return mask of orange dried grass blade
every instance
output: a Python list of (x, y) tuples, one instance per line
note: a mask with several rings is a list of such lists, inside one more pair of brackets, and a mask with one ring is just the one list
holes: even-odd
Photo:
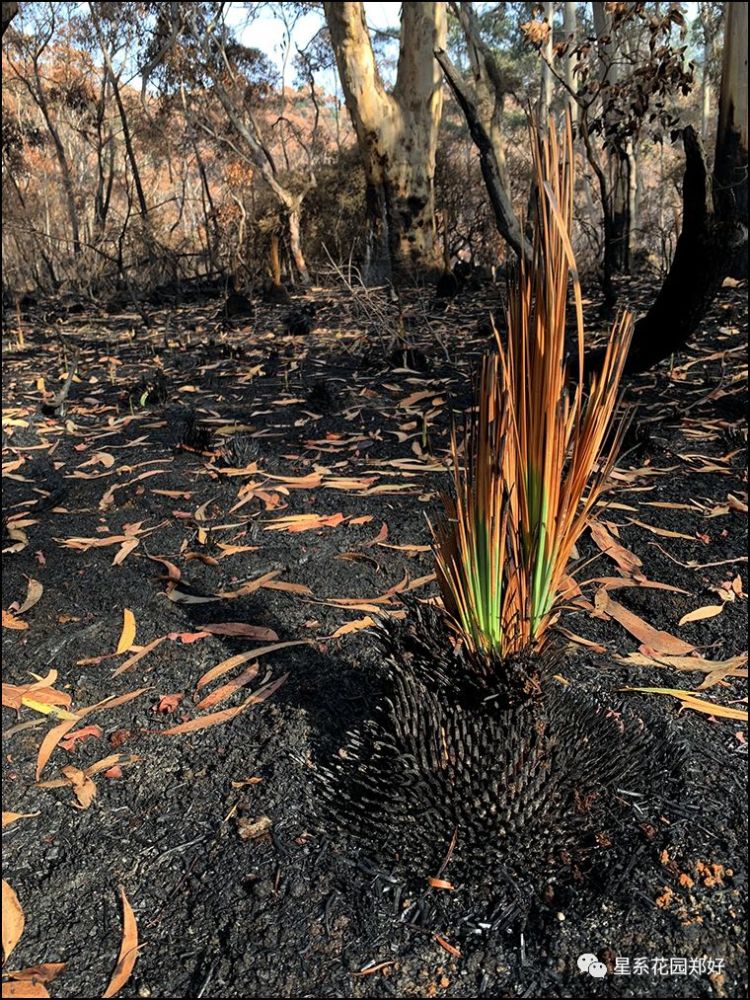
[[(571, 238), (574, 197), (574, 161), (572, 129), (569, 117), (559, 137), (552, 123), (544, 137), (531, 133), (538, 199), (531, 262), (520, 261), (516, 278), (509, 283), (506, 315), (507, 345), (498, 340), (498, 355), (483, 360), (476, 409), (465, 437), (465, 453), (461, 457), (454, 432), (451, 443), (455, 499), (446, 499), (446, 515), (434, 535), (437, 575), (446, 609), (469, 648), (506, 654), (541, 642), (554, 616), (571, 551), (606, 484), (619, 449), (625, 424), (615, 427), (620, 398), (619, 386), (632, 334), (632, 317), (624, 312), (613, 325), (602, 368), (587, 391), (584, 382), (584, 339), (583, 300)], [(575, 315), (577, 370), (571, 375), (566, 342), (567, 295), (571, 286)], [(614, 428), (610, 446), (604, 444)]]
[[(531, 268), (521, 267), (518, 278), (509, 288), (507, 349), (499, 348), (505, 354), (513, 388), (516, 453), (514, 457), (519, 477), (526, 479), (528, 496), (522, 528), (526, 557), (525, 572), (533, 590), (531, 615), (535, 633), (540, 636), (547, 626), (571, 550), (605, 484), (621, 442), (622, 426), (605, 456), (602, 450), (618, 409), (619, 386), (632, 331), (632, 318), (625, 313), (614, 324), (602, 370), (593, 382), (587, 397), (583, 380), (584, 338), (582, 294), (571, 240), (574, 162), (571, 124), (569, 118), (559, 138), (552, 124), (543, 140), (532, 131), (532, 144), (539, 197)], [(577, 365), (577, 379), (569, 378), (565, 338), (568, 288), (571, 284), (574, 299)], [(523, 359), (523, 370), (518, 369), (518, 358)]]
[(454, 430), (451, 441), (454, 497), (444, 498), (445, 515), (433, 533), (437, 576), (446, 609), (469, 647), (476, 650), (501, 652), (503, 644), (503, 626), (510, 616), (504, 605), (507, 594), (505, 583), (507, 576), (506, 557), (512, 550), (509, 493), (509, 484), (502, 467), (508, 428), (507, 388), (499, 374), (498, 356), (487, 356), (483, 360), (478, 386), (478, 406), (466, 430), (464, 457), (460, 455)]

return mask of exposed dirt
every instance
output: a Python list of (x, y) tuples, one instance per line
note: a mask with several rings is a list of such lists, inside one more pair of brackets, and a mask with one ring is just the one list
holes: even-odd
[[(386, 305), (353, 303), (347, 292), (324, 290), (308, 296), (317, 306), (309, 334), (290, 333), (289, 306), (257, 305), (255, 315), (228, 328), (215, 303), (148, 307), (148, 330), (141, 315), (30, 314), (24, 324), (26, 343), (5, 352), (3, 606), (29, 627), (4, 629), (3, 681), (19, 685), (58, 670), (55, 688), (71, 696), (73, 711), (144, 688), (132, 701), (93, 712), (76, 727), (99, 726), (102, 733), (56, 748), (40, 777), (43, 783), (117, 753), (140, 758), (94, 775), (97, 797), (82, 809), (70, 785), (40, 789), (33, 780), (43, 737), (57, 722), (33, 708), (3, 709), (5, 810), (32, 814), (4, 830), (5, 875), (24, 908), (27, 926), (8, 967), (67, 962), (49, 992), (58, 997), (100, 996), (115, 968), (122, 930), (120, 885), (135, 909), (142, 951), (122, 997), (594, 996), (739, 997), (746, 993), (746, 723), (685, 710), (673, 696), (625, 692), (622, 687), (693, 688), (712, 680), (699, 697), (739, 709), (746, 692), (741, 660), (725, 676), (657, 665), (653, 646), (624, 628), (618, 604), (714, 662), (741, 656), (746, 651), (746, 286), (724, 288), (691, 353), (631, 383), (627, 397), (639, 405), (613, 492), (597, 518), (624, 549), (619, 566), (587, 533), (580, 546), (582, 595), (561, 620), (570, 642), (558, 671), (568, 683), (664, 720), (688, 752), (684, 800), (669, 804), (659, 838), (636, 830), (605, 881), (555, 872), (528, 914), (498, 912), (491, 871), (483, 888), (457, 882), (453, 892), (428, 887), (429, 871), (404, 883), (333, 830), (320, 829), (311, 771), (343, 745), (346, 731), (369, 714), (380, 689), (379, 650), (366, 628), (333, 634), (378, 609), (398, 611), (400, 592), (434, 597), (427, 517), (438, 502), (450, 422), (470, 401), (470, 367), (484, 345), (487, 302), (463, 297), (431, 307), (416, 296), (404, 306), (409, 353), (379, 334)], [(194, 695), (199, 677), (227, 658), (273, 641), (200, 632), (202, 624), (246, 623), (304, 643), (261, 654), (259, 674), (215, 709), (236, 706), (265, 683), (289, 674), (282, 687), (232, 719), (191, 735), (165, 735), (163, 730), (199, 715)], [(43, 390), (59, 391), (67, 372), (60, 337), (80, 347), (78, 372), (62, 411), (42, 411)], [(136, 650), (115, 655), (126, 609), (134, 612), (138, 647), (167, 636), (124, 673), (112, 675)], [(307, 531), (272, 530), (276, 518), (315, 514), (329, 521)], [(593, 952), (608, 969), (603, 980), (578, 971), (580, 954)], [(44, 587), (37, 604), (18, 613), (29, 589), (28, 577)], [(680, 625), (682, 616), (711, 605), (721, 613)], [(201, 696), (246, 670), (253, 658), (201, 690)], [(617, 958), (631, 960), (629, 975), (613, 975)], [(621, 661), (640, 649), (646, 667)], [(649, 589), (642, 581), (666, 583), (679, 590)], [(653, 293), (633, 286), (631, 300)]]

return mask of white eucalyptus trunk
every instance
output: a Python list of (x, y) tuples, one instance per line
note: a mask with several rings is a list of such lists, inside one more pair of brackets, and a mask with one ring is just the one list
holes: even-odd
[(440, 258), (436, 240), (434, 192), (435, 155), (442, 108), (442, 75), (433, 53), (446, 45), (445, 3), (411, 2), (403, 5), (397, 78), (392, 93), (387, 92), (378, 71), (362, 2), (333, 2), (323, 4), (342, 86), (364, 164), (368, 193), (372, 254), (369, 278), (377, 280), (393, 273), (402, 277), (436, 269)]

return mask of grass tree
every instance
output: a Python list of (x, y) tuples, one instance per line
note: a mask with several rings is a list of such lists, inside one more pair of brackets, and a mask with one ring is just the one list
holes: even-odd
[[(588, 388), (584, 385), (584, 328), (582, 296), (571, 243), (574, 179), (571, 120), (559, 137), (552, 124), (544, 137), (532, 132), (538, 210), (535, 214), (532, 261), (521, 259), (515, 278), (510, 282), (507, 310), (507, 343), (498, 339), (498, 354), (483, 359), (475, 412), (468, 428), (463, 456), (453, 436), (454, 494), (446, 499), (446, 514), (435, 531), (437, 574), (447, 612), (461, 637), (471, 650), (501, 658), (541, 645), (566, 588), (567, 565), (573, 548), (605, 486), (619, 448), (623, 424), (618, 418), (619, 385), (632, 337), (632, 316), (623, 312), (614, 323), (599, 371)], [(573, 287), (577, 358), (567, 358), (568, 292)]]

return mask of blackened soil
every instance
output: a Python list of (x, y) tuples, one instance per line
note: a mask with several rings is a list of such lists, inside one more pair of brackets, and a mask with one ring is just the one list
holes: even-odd
[[(460, 296), (434, 315), (418, 300), (408, 304), (414, 368), (369, 311), (336, 290), (317, 294), (313, 330), (303, 336), (284, 332), (288, 306), (266, 306), (230, 327), (211, 303), (153, 311), (145, 334), (136, 315), (76, 315), (51, 328), (32, 316), (23, 345), (7, 344), (4, 368), (3, 609), (23, 604), (31, 578), (44, 587), (37, 604), (17, 616), (29, 627), (4, 629), (3, 681), (22, 685), (55, 669), (74, 710), (145, 688), (125, 705), (99, 708), (77, 726), (99, 725), (101, 734), (55, 750), (40, 779), (57, 779), (68, 764), (83, 769), (115, 752), (140, 759), (94, 775), (98, 794), (88, 809), (79, 808), (70, 786), (40, 789), (34, 779), (40, 743), (55, 721), (32, 708), (3, 709), (5, 810), (27, 814), (4, 831), (5, 875), (26, 913), (26, 928), (8, 967), (66, 962), (49, 992), (58, 997), (101, 996), (115, 966), (121, 935), (120, 886), (135, 909), (142, 951), (121, 997), (592, 996), (737, 997), (745, 995), (746, 807), (746, 723), (685, 710), (669, 695), (622, 692), (623, 687), (696, 688), (707, 673), (625, 665), (618, 659), (645, 647), (610, 615), (592, 613), (596, 582), (560, 623), (574, 636), (558, 671), (569, 684), (662, 718), (688, 749), (684, 795), (665, 809), (660, 836), (638, 828), (622, 842), (606, 879), (555, 870), (529, 912), (497, 907), (510, 896), (489, 873), (481, 889), (456, 878), (453, 892), (429, 887), (427, 870), (405, 882), (319, 822), (310, 771), (342, 745), (346, 731), (367, 716), (379, 692), (379, 651), (367, 629), (333, 634), (376, 609), (399, 610), (398, 593), (433, 596), (427, 522), (441, 488), (449, 422), (467, 406), (470, 369), (487, 340), (480, 332), (488, 304)], [(638, 575), (680, 591), (632, 586), (608, 590), (611, 597), (652, 626), (692, 644), (703, 657), (721, 662), (746, 651), (746, 289), (725, 287), (690, 352), (631, 384), (628, 397), (639, 406), (614, 492), (597, 517), (642, 564)], [(201, 714), (194, 706), (196, 682), (211, 666), (268, 641), (206, 634), (188, 643), (177, 637), (217, 622), (243, 622), (275, 631), (281, 640), (310, 640), (262, 656), (255, 686), (288, 672), (286, 683), (265, 702), (193, 735), (164, 735), (164, 729)], [(45, 418), (42, 393), (61, 386), (66, 364), (58, 334), (81, 348), (78, 372), (63, 414)], [(124, 674), (112, 673), (132, 652), (114, 656), (127, 607), (135, 615), (138, 647), (167, 636)], [(587, 536), (581, 541), (579, 581), (619, 576), (619, 569)], [(719, 704), (742, 708), (746, 681), (735, 672), (699, 694)], [(277, 517), (325, 515), (331, 523), (303, 532), (269, 530)], [(577, 958), (593, 952), (608, 970), (603, 980), (579, 972)], [(169, 600), (168, 568), (148, 556), (170, 560), (183, 574)], [(711, 605), (722, 613), (680, 625), (683, 615)], [(109, 538), (130, 532), (140, 543), (126, 554)], [(264, 587), (218, 598), (269, 573)], [(240, 705), (251, 687), (237, 691), (218, 708)], [(647, 301), (653, 289), (632, 287), (631, 298)], [(238, 475), (226, 458), (246, 464)]]

